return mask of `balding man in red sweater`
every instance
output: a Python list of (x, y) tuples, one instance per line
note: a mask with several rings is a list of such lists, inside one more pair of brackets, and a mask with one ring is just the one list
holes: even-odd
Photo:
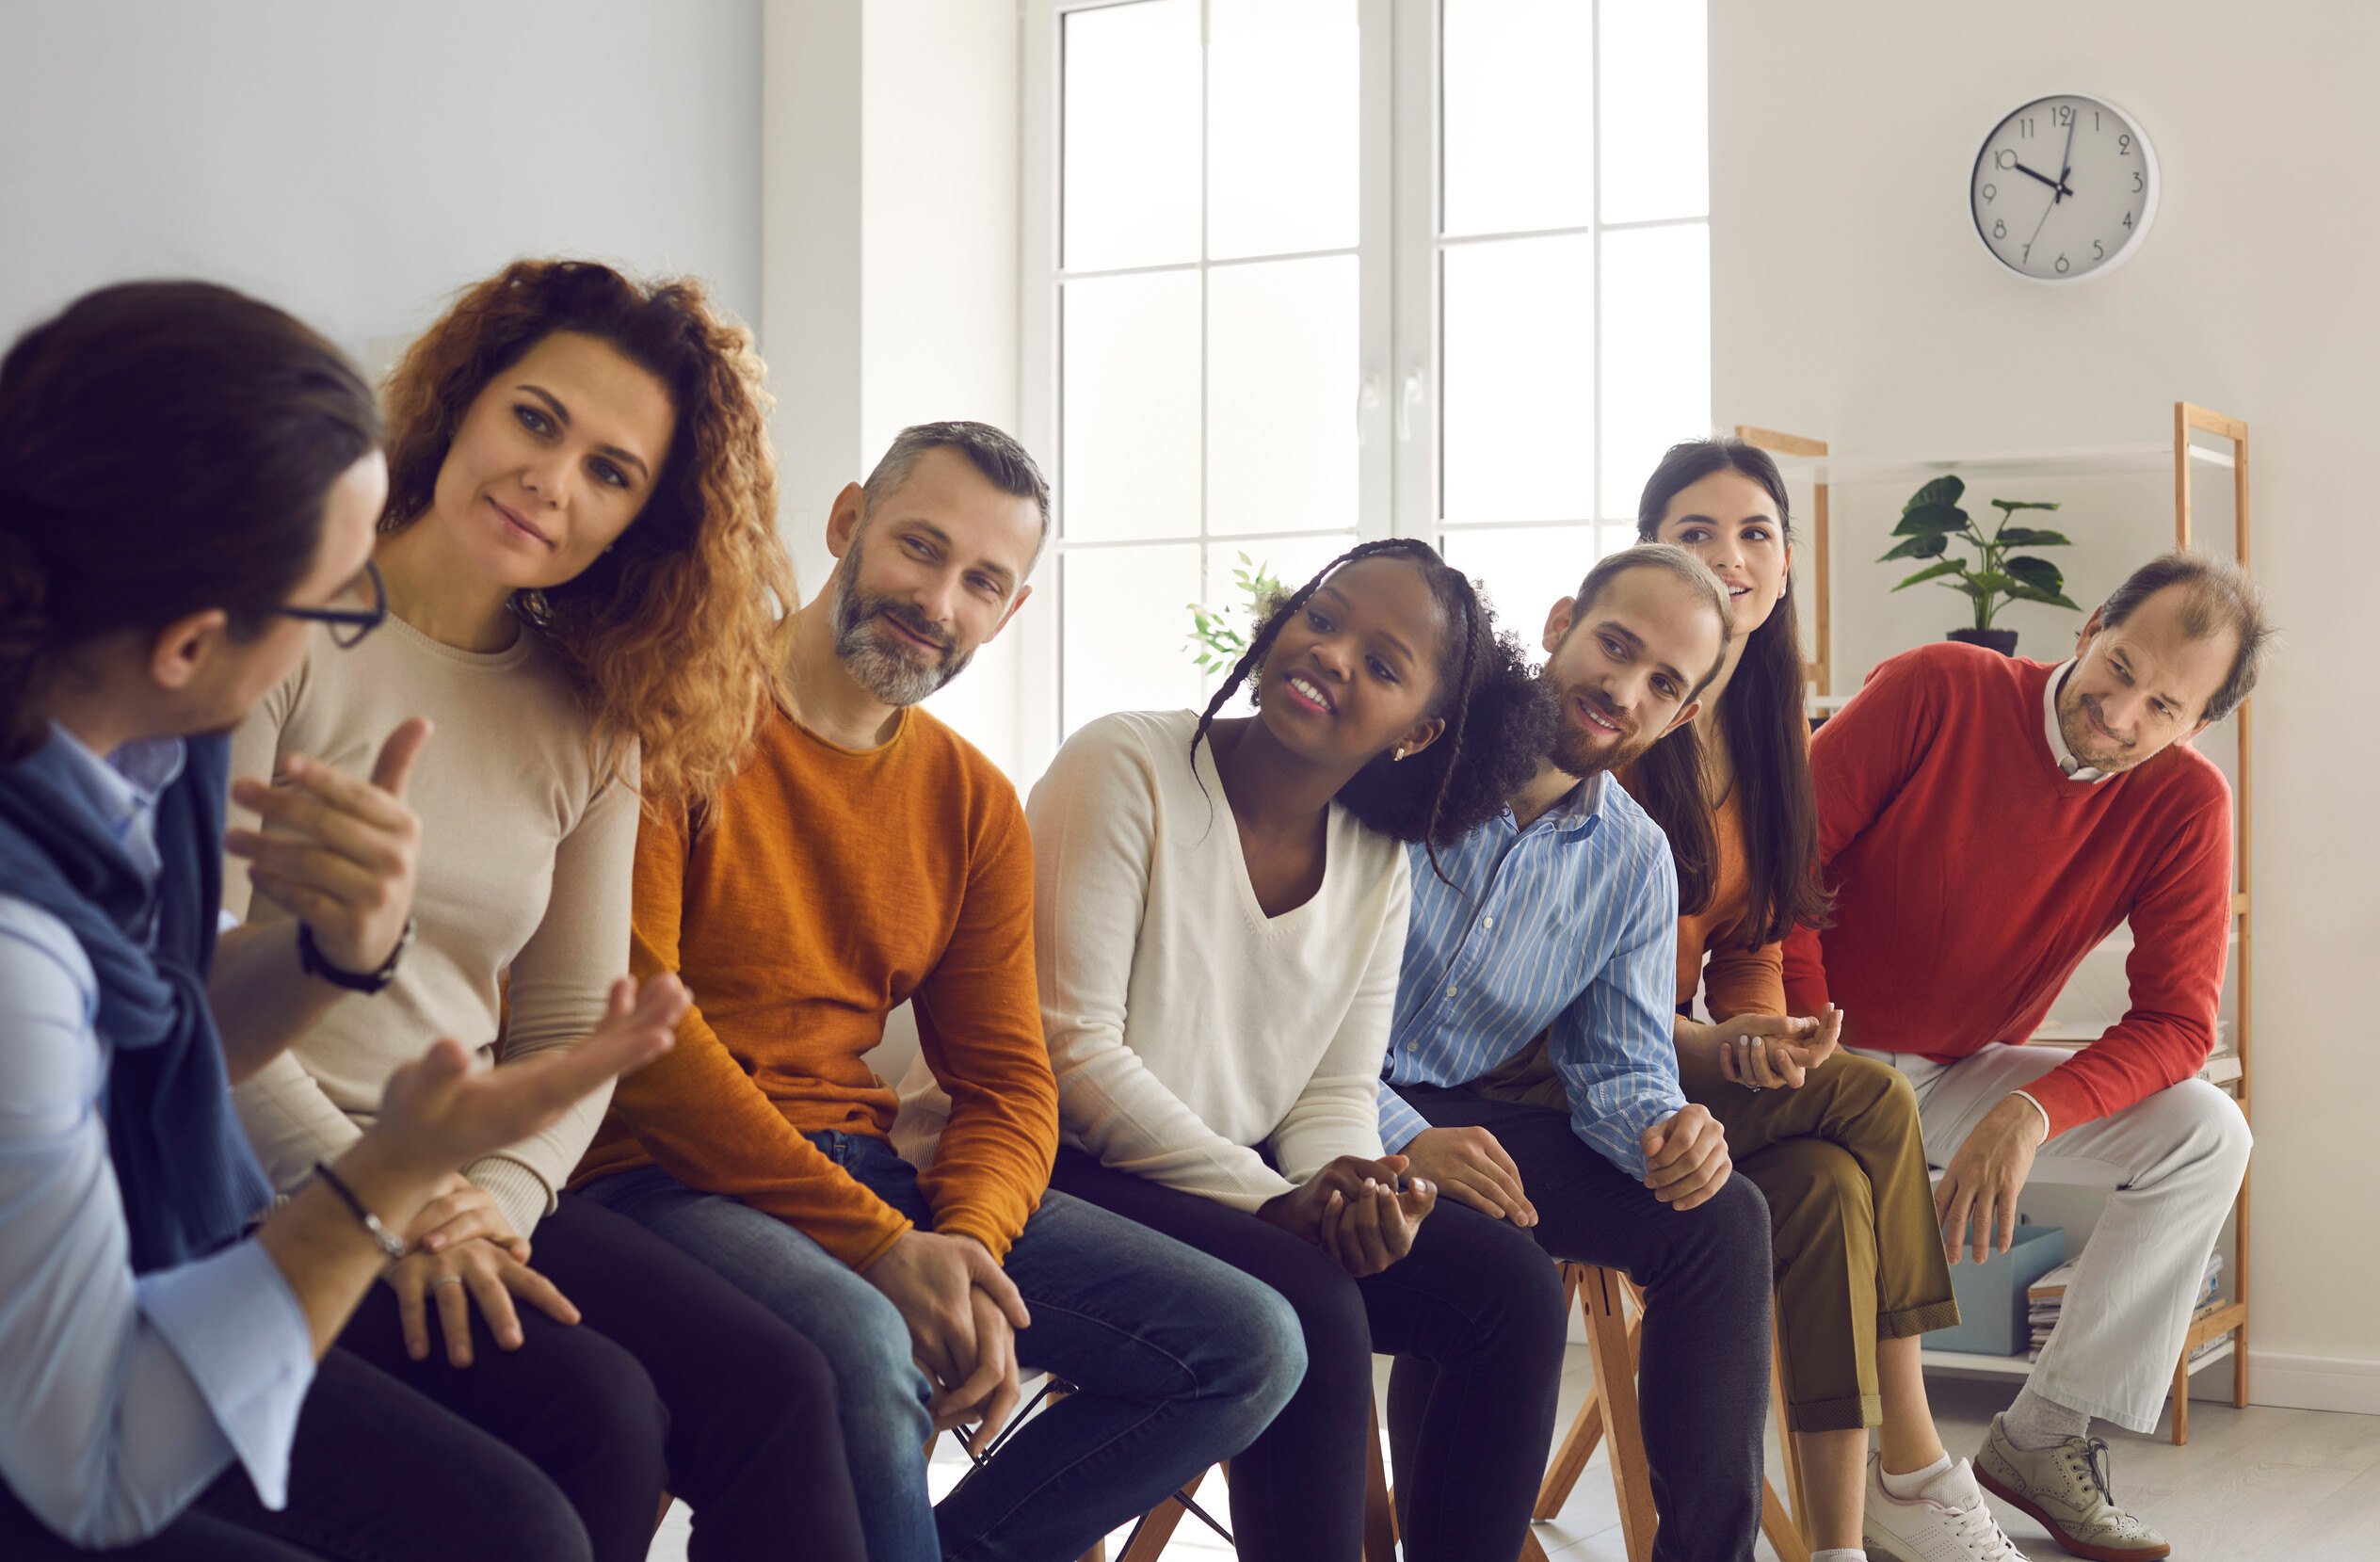
[[(1976, 1461), (1981, 1484), (2034, 1516), (2075, 1555), (2125, 1561), (2166, 1556), (2166, 1542), (2114, 1501), (2093, 1415), (2143, 1433), (2155, 1428), (2211, 1248), (2244, 1175), (2251, 1139), (2235, 1102), (2196, 1076), (2211, 1051), (2229, 933), (2233, 812), (2227, 781), (2188, 741), (2230, 712), (2251, 689), (2271, 632), (2255, 590), (2228, 560), (2169, 553), (2137, 572), (2089, 618), (2071, 660), (2054, 667), (1946, 642), (1889, 658), (1812, 741), (1825, 876), (1840, 894), (1830, 927), (1796, 930), (1785, 952), (1789, 1013), (1841, 1006), (1845, 1045), (1895, 1065), (1915, 1087), (1952, 1259), (2010, 1246), (2018, 1192), (2030, 1179), (2114, 1189), (2066, 1291), (2060, 1320), (2019, 1399), (1995, 1423)], [(2024, 1046), (2082, 958), (2128, 920), (2133, 931), (2128, 1013), (2080, 1053)], [(1870, 1507), (1892, 1501), (1871, 1478)]]

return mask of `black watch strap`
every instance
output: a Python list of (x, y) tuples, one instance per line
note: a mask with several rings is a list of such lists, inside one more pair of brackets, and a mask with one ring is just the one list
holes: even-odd
[(393, 983), (401, 958), (416, 935), (416, 922), (410, 916), (396, 945), (383, 964), (374, 972), (362, 974), (346, 971), (329, 962), (319, 951), (310, 926), (300, 922), (298, 934), (298, 947), (302, 969), (308, 974), (344, 989), (368, 994), (378, 993)]

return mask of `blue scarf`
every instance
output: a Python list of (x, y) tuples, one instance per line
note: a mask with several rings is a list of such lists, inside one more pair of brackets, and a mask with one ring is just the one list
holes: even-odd
[(64, 922), (90, 958), (100, 988), (95, 1029), (113, 1046), (103, 1103), (137, 1273), (171, 1266), (234, 1241), (272, 1194), (233, 1111), (221, 1045), (205, 996), (221, 892), (221, 847), (229, 759), (227, 737), (191, 739), (183, 773), (159, 798), (155, 838), (163, 866), (156, 886), (149, 886), (98, 809), (64, 739), (54, 735), (40, 750), (0, 772), (0, 890), (35, 905)]

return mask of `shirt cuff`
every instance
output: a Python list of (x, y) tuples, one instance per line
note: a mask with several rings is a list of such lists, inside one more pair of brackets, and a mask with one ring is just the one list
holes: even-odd
[(1421, 1133), (1432, 1126), (1429, 1120), (1384, 1081), (1380, 1092), (1380, 1135), (1384, 1151), (1390, 1153), (1400, 1153)]
[(555, 1209), (554, 1191), (533, 1171), (515, 1159), (493, 1154), (473, 1163), (463, 1170), (467, 1179), (491, 1196), (517, 1237), (529, 1238), (537, 1223)]
[(299, 1412), (315, 1371), (310, 1326), (288, 1282), (269, 1255), (251, 1239), (199, 1261), (144, 1275), (135, 1283), (138, 1307), (188, 1374), (266, 1509), (280, 1510), (285, 1504), (291, 1450)]
[(2027, 1102), (2041, 1115), (2044, 1126), (2045, 1138), (2054, 1135), (2055, 1130), (2049, 1110), (2033, 1094), (2019, 1088), (2009, 1093)]

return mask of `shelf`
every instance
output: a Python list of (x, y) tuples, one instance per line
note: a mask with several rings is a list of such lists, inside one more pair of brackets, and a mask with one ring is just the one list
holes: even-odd
[[(1921, 1349), (1922, 1363), (1924, 1371), (1969, 1378), (2023, 1379), (2029, 1377), (2034, 1364), (2027, 1356), (2002, 1357), (1970, 1353)], [(2232, 1336), (2190, 1363), (2189, 1371), (2195, 1376), (2199, 1370), (2228, 1358), (2236, 1348), (2236, 1336)]]
[[(2170, 441), (2147, 441), (2010, 451), (1910, 457), (1849, 458), (1777, 455), (1777, 466), (1790, 476), (1838, 486), (1863, 483), (1921, 483), (1946, 474), (2012, 479), (2063, 475), (2170, 475), (2174, 450)], [(2230, 469), (2236, 464), (2232, 452), (2194, 444), (2189, 447), (2192, 461), (2212, 468)]]

